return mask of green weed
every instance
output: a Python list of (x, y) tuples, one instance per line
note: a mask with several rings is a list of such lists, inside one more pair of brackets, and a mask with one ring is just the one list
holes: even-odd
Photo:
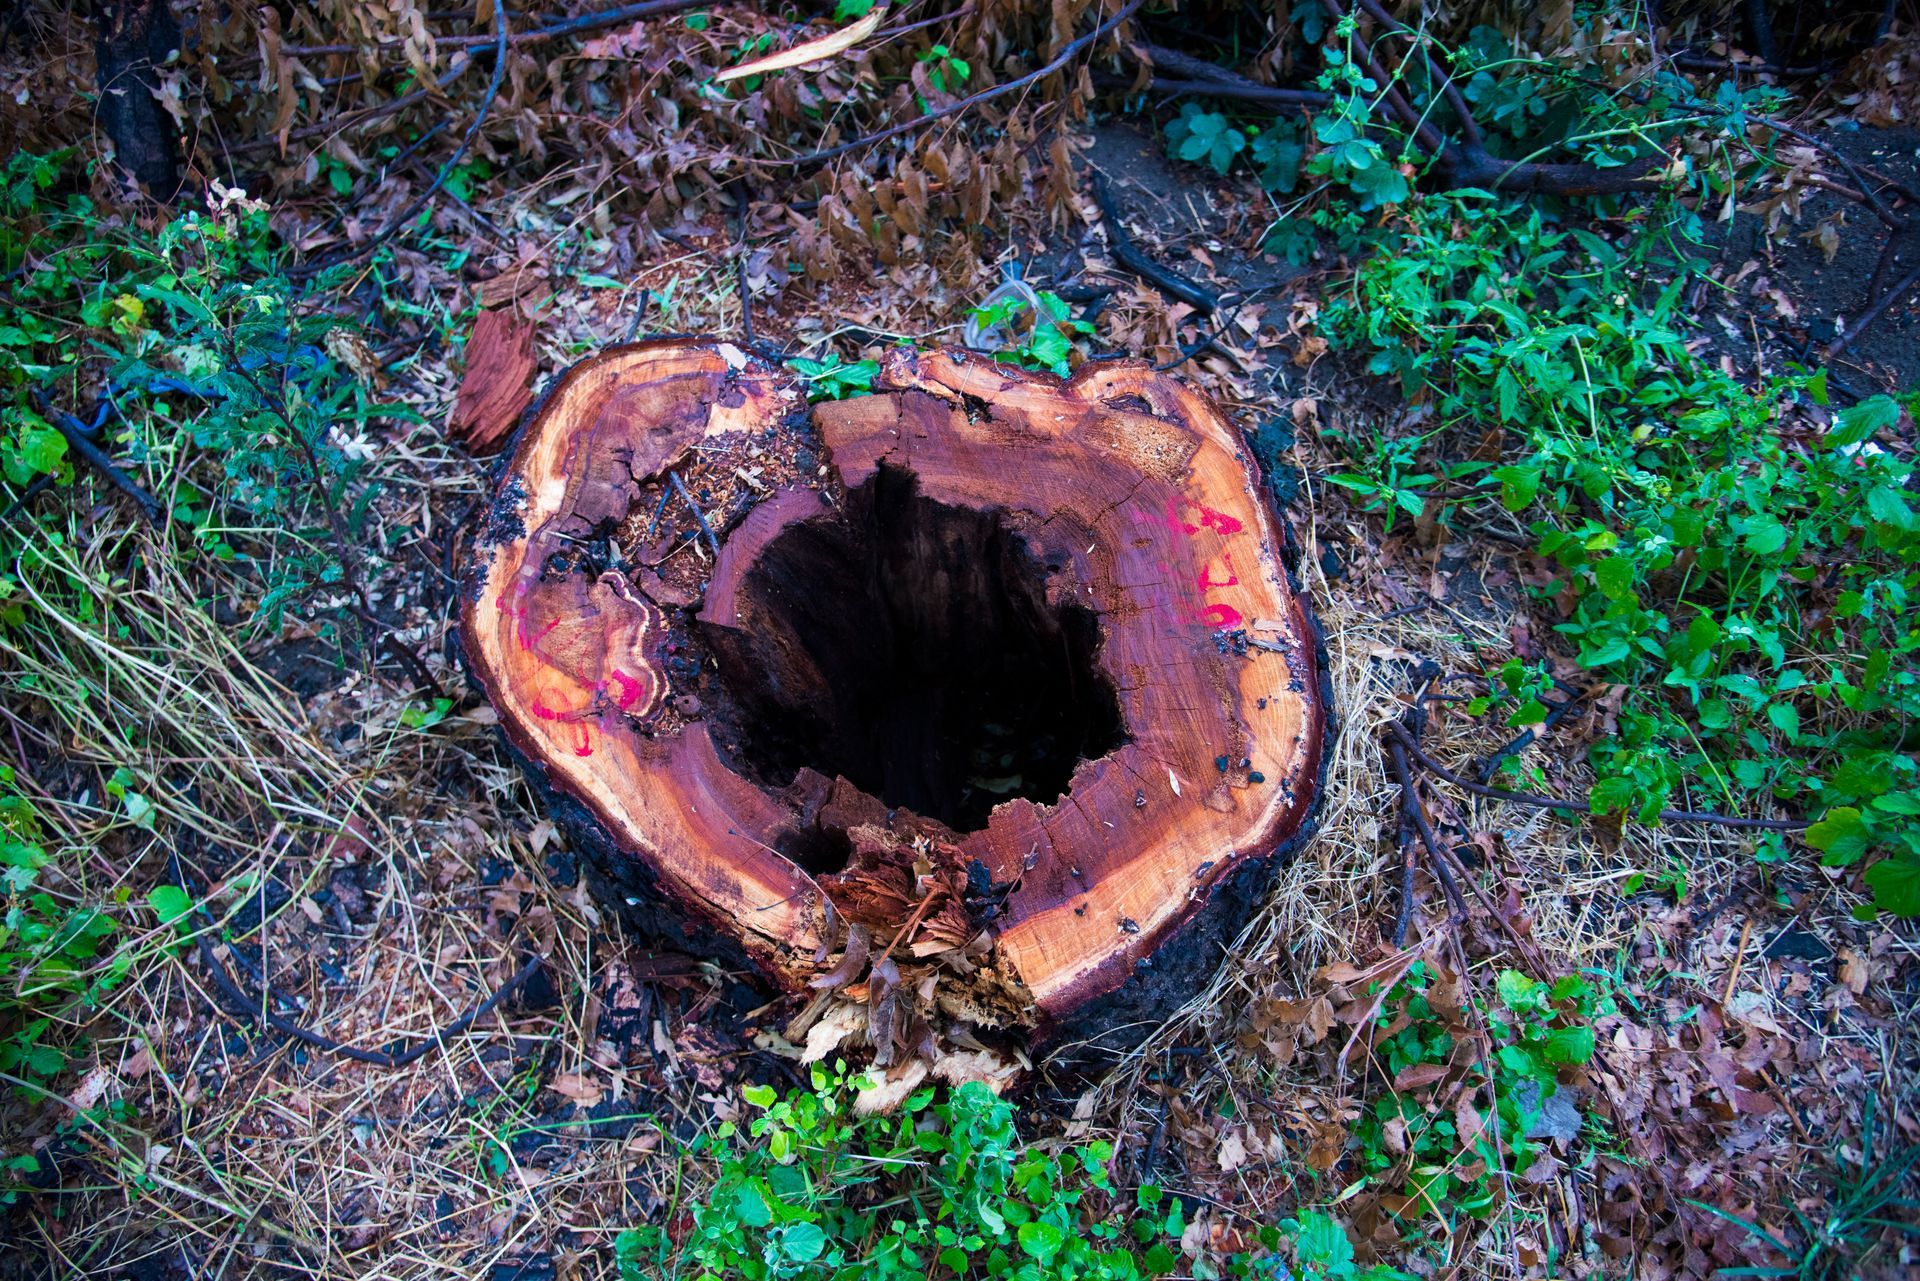
[(1801, 1239), (1796, 1245), (1766, 1228), (1710, 1204), (1690, 1199), (1689, 1204), (1729, 1221), (1784, 1257), (1783, 1265), (1721, 1269), (1717, 1275), (1824, 1281), (1869, 1275), (1865, 1265), (1881, 1247), (1904, 1238), (1920, 1241), (1920, 1200), (1903, 1194), (1920, 1159), (1920, 1145), (1908, 1145), (1878, 1152), (1873, 1094), (1867, 1096), (1857, 1161), (1838, 1151), (1825, 1208), (1816, 1218), (1795, 1205), (1791, 1209)]
[[(1686, 277), (1662, 277), (1662, 239), (1634, 229), (1625, 244), (1550, 225), (1538, 210), (1478, 193), (1424, 197), (1395, 220), (1323, 315), (1326, 333), (1432, 409), (1439, 426), (1410, 441), (1376, 443), (1336, 480), (1369, 501), (1462, 524), (1504, 509), (1527, 523), (1537, 596), (1562, 617), (1556, 628), (1584, 668), (1628, 688), (1616, 735), (1592, 749), (1594, 810), (1651, 818), (1686, 784), (1739, 813), (1776, 801), (1822, 816), (1806, 838), (1833, 867), (1873, 859), (1865, 878), (1881, 908), (1907, 916), (1920, 911), (1920, 771), (1903, 729), (1920, 710), (1912, 657), (1920, 638), (1909, 601), (1920, 586), (1920, 517), (1909, 494), (1913, 459), (1875, 439), (1901, 421), (1903, 403), (1881, 395), (1832, 413), (1821, 374), (1778, 374), (1752, 384), (1694, 353), (1682, 298)], [(1502, 430), (1503, 458), (1480, 473), (1442, 462), (1492, 427)], [(1419, 489), (1443, 473), (1467, 487)]]
[[(812, 1088), (781, 1095), (769, 1087), (749, 1087), (744, 1094), (755, 1115), (742, 1126), (729, 1121), (689, 1151), (718, 1170), (716, 1181), (691, 1208), (691, 1226), (684, 1231), (649, 1225), (622, 1230), (613, 1248), (622, 1278), (632, 1281), (675, 1275), (705, 1281), (884, 1281), (888, 1278), (1006, 1278), (1012, 1281), (1131, 1281), (1191, 1268), (1191, 1276), (1220, 1275), (1206, 1259), (1183, 1261), (1177, 1246), (1186, 1219), (1179, 1199), (1155, 1185), (1124, 1191), (1108, 1177), (1109, 1145), (1057, 1146), (1025, 1143), (1013, 1123), (1013, 1106), (976, 1083), (949, 1091), (921, 1088), (890, 1115), (864, 1115), (854, 1110), (855, 1091), (867, 1083), (838, 1066), (813, 1068)], [(1230, 1275), (1395, 1281), (1403, 1275), (1384, 1268), (1359, 1269), (1343, 1229), (1326, 1214), (1311, 1211), (1260, 1232), (1264, 1250), (1229, 1260)]]
[(786, 362), (787, 368), (798, 374), (808, 383), (810, 401), (837, 400), (871, 393), (881, 368), (878, 361), (867, 359), (845, 363), (839, 353), (830, 351), (824, 360), (819, 361), (803, 358), (793, 358)]
[[(1614, 1007), (1586, 978), (1573, 976), (1547, 986), (1511, 969), (1498, 975), (1493, 1003), (1474, 998), (1494, 1044), (1483, 1054), (1457, 984), (1444, 982), (1426, 962), (1415, 962), (1382, 999), (1373, 1050), (1383, 1073), (1396, 1086), (1377, 1097), (1354, 1126), (1355, 1155), (1362, 1171), (1391, 1188), (1401, 1216), (1413, 1221), (1433, 1215), (1453, 1232), (1461, 1219), (1484, 1219), (1502, 1204), (1505, 1177), (1522, 1175), (1546, 1150), (1545, 1139), (1573, 1143), (1588, 1122), (1562, 1084), (1562, 1075), (1590, 1061), (1596, 1045), (1592, 1021)], [(1434, 1092), (1456, 1083), (1461, 1088), (1451, 1097)]]
[(1069, 305), (1050, 290), (1032, 291), (1039, 304), (1036, 308), (1026, 297), (1010, 294), (969, 312), (970, 319), (985, 333), (1003, 327), (1016, 330), (1022, 322), (1027, 327), (1004, 345), (994, 359), (1028, 369), (1048, 371), (1065, 378), (1070, 372), (1075, 339), (1093, 331), (1093, 324), (1072, 317)]
[[(946, 44), (935, 44), (918, 56), (917, 60), (924, 73), (928, 85), (938, 94), (957, 93), (971, 77), (972, 71), (969, 63), (953, 54)], [(930, 107), (923, 96), (918, 101), (924, 113)]]
[[(349, 591), (364, 552), (347, 553), (377, 492), (365, 482), (366, 427), (383, 412), (372, 400), (364, 344), (335, 318), (305, 305), (305, 294), (285, 276), (263, 206), (229, 190), (209, 213), (187, 212), (149, 234), (102, 216), (85, 196), (69, 190), (71, 157), (18, 155), (6, 163), (4, 198), (11, 225), (1, 249), (19, 304), (11, 324), (0, 325), (0, 392), (12, 425), (0, 441), (0, 471), (16, 488), (44, 476), (66, 487), (78, 478), (63, 435), (42, 415), (41, 404), (72, 412), (95, 403), (100, 444), (154, 489), (185, 540), (178, 553), (199, 552), (241, 574), (257, 624), (275, 629), (286, 607)], [(0, 546), (10, 568), (17, 551)]]

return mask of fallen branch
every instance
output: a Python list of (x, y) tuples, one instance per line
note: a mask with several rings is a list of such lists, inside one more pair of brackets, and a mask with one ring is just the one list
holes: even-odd
[(355, 1061), (385, 1068), (400, 1068), (412, 1063), (466, 1031), (500, 1005), (540, 969), (545, 961), (538, 955), (531, 956), (518, 971), (485, 1000), (452, 1023), (432, 1031), (427, 1038), (404, 1051), (394, 1052), (365, 1050), (325, 1036), (265, 1008), (265, 1001), (256, 1001), (244, 991), (214, 951), (208, 938), (201, 936), (197, 950), (215, 984), (234, 1007), (233, 1011), (301, 1043)]
[(1220, 306), (1220, 297), (1154, 261), (1138, 247), (1125, 230), (1104, 174), (1097, 171), (1093, 174), (1093, 192), (1107, 229), (1110, 251), (1116, 265), (1147, 282), (1164, 295), (1189, 304), (1204, 314), (1211, 316)]
[(1140, 8), (1145, 0), (1129, 0), (1118, 12), (1097, 26), (1087, 35), (1070, 42), (1057, 56), (1041, 67), (1004, 84), (992, 87), (916, 118), (835, 146), (789, 158), (754, 162), (779, 167), (795, 167), (823, 162), (862, 148), (920, 129), (939, 120), (962, 113), (978, 105), (1027, 86), (1060, 70), (1079, 54), (1119, 27)]
[[(1429, 756), (1398, 722), (1389, 722), (1385, 731), (1398, 738), (1415, 761), (1445, 781), (1476, 795), (1537, 808), (1584, 814), (1592, 813), (1590, 803), (1567, 801), (1499, 788), (1473, 782), (1452, 771)], [(1802, 831), (1813, 825), (1809, 820), (1764, 819), (1725, 815), (1709, 812), (1662, 809), (1656, 817), (1660, 822), (1698, 822), (1738, 829), (1783, 832)]]
[(59, 431), (71, 450), (113, 486), (134, 501), (149, 524), (156, 526), (162, 522), (162, 511), (158, 502), (114, 463), (105, 452), (91, 438), (84, 424), (72, 415), (54, 407), (37, 388), (30, 393), (35, 404), (44, 418)]
[(1897, 298), (1920, 282), (1920, 267), (1916, 267), (1869, 306), (1863, 315), (1848, 330), (1825, 349), (1826, 360), (1833, 360), (1855, 342), (1869, 329)]
[(1162, 46), (1149, 44), (1140, 47), (1148, 56), (1156, 73), (1163, 69), (1172, 74), (1164, 78), (1156, 74), (1149, 88), (1171, 95), (1188, 93), (1253, 102), (1283, 110), (1300, 110), (1331, 105), (1332, 95), (1322, 91), (1274, 87), (1257, 83), (1201, 58)]

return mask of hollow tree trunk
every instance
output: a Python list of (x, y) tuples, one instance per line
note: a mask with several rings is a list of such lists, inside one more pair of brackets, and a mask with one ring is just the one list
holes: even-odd
[(158, 69), (178, 52), (182, 34), (166, 0), (109, 0), (100, 6), (96, 47), (100, 125), (114, 144), (116, 159), (154, 198), (169, 202), (178, 191), (180, 181), (175, 122), (160, 101)]
[(788, 1030), (814, 1048), (867, 1041), (879, 1062), (984, 1042), (1128, 1044), (1203, 984), (1284, 854), (1307, 830), (1319, 796), (1328, 697), (1317, 625), (1279, 558), (1280, 536), (1238, 434), (1209, 400), (1136, 362), (1090, 364), (1069, 380), (1015, 372), (971, 353), (895, 353), (873, 395), (809, 407), (791, 378), (718, 341), (669, 341), (615, 349), (573, 367), (530, 413), (474, 545), (461, 614), (465, 651), (510, 743), (582, 849), (604, 895), (653, 932), (753, 966), (777, 988), (809, 999)]

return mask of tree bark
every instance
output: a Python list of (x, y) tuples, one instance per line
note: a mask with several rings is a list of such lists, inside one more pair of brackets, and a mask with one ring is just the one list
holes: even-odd
[(115, 146), (116, 161), (157, 199), (170, 202), (178, 191), (180, 179), (175, 123), (160, 100), (157, 68), (166, 64), (179, 51), (181, 32), (166, 0), (115, 0), (101, 5), (96, 50), (100, 124)]
[(1069, 380), (1017, 372), (974, 353), (894, 353), (873, 394), (809, 407), (793, 379), (723, 342), (671, 340), (616, 349), (575, 365), (529, 414), (473, 547), (461, 607), (463, 647), (510, 744), (574, 838), (604, 900), (681, 945), (751, 964), (774, 988), (810, 999), (788, 1033), (813, 1045), (867, 1043), (880, 1064), (980, 1043), (1130, 1045), (1205, 982), (1287, 851), (1308, 831), (1321, 791), (1329, 687), (1317, 624), (1280, 558), (1281, 539), (1255, 467), (1230, 423), (1206, 398), (1137, 362), (1090, 363)]

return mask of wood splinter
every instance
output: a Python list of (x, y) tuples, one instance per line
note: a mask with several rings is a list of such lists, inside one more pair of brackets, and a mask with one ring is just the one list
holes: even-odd
[[(463, 645), (509, 743), (574, 839), (598, 893), (646, 932), (751, 967), (795, 1002), (784, 1032), (815, 1057), (864, 1045), (878, 1065), (921, 1063), (955, 1078), (988, 1053), (1128, 1048), (1203, 985), (1264, 893), (1272, 870), (1309, 829), (1321, 789), (1329, 691), (1317, 625), (1286, 570), (1258, 471), (1228, 420), (1207, 398), (1135, 361), (1088, 364), (1069, 380), (1015, 371), (972, 352), (895, 352), (872, 395), (811, 406), (794, 378), (723, 341), (672, 340), (615, 348), (572, 367), (531, 413), (474, 539), (462, 604)], [(682, 492), (709, 530), (647, 530), (667, 486)], [(687, 550), (712, 536), (715, 559)]]

